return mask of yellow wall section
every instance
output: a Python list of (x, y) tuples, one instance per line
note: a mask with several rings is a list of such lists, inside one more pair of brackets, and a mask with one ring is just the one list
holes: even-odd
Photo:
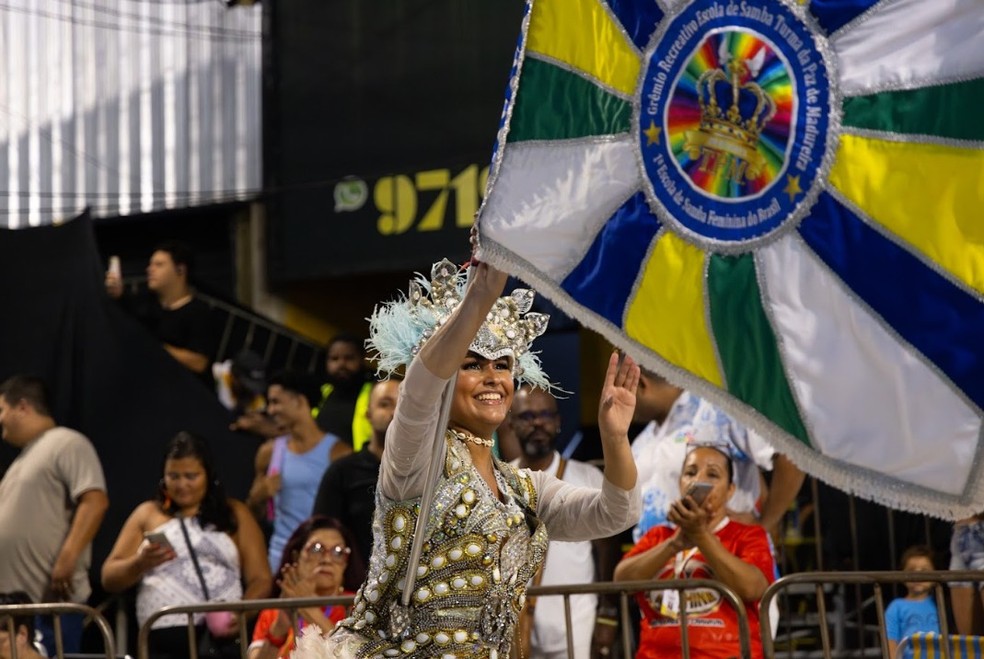
[(717, 362), (705, 312), (704, 289), (704, 255), (698, 248), (667, 232), (660, 237), (645, 267), (641, 284), (630, 304), (625, 320), (625, 330), (631, 338), (650, 348), (666, 359), (717, 386), (722, 386), (723, 380)]
[(558, 60), (580, 70), (613, 89), (628, 95), (634, 95), (641, 64), (641, 57), (608, 11), (599, 0), (536, 0), (533, 5), (527, 40), (527, 50)]
[(286, 326), (302, 335), (310, 337), (319, 343), (324, 344), (339, 331), (338, 327), (325, 319), (300, 306), (288, 302), (284, 305), (282, 322)]
[(868, 216), (976, 291), (984, 293), (984, 222), (981, 218), (984, 195), (984, 151), (910, 142), (894, 142), (844, 134), (841, 138), (835, 163), (830, 175), (830, 183)]

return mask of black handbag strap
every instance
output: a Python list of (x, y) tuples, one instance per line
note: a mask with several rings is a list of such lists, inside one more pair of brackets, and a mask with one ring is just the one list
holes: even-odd
[(178, 518), (185, 541), (203, 592), (206, 603), (210, 601), (210, 597), (206, 583), (195, 551), (193, 548), (183, 517)]

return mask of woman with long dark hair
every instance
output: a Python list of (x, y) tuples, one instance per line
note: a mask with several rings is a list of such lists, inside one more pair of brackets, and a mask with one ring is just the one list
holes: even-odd
[[(353, 533), (336, 518), (318, 515), (308, 518), (297, 527), (286, 543), (272, 597), (294, 598), (301, 597), (328, 597), (354, 593), (364, 578), (365, 566), (359, 554)], [(267, 609), (260, 613), (249, 650), (248, 659), (272, 659), (276, 657), (287, 657), (294, 646), (296, 632), (308, 625), (316, 625), (327, 632), (346, 616), (346, 608), (341, 606), (328, 606), (298, 609), (297, 630), (293, 625), (288, 611), (280, 609)]]
[[(270, 592), (271, 580), (262, 533), (244, 503), (227, 497), (216, 475), (208, 446), (201, 438), (183, 430), (172, 439), (165, 454), (162, 478), (155, 498), (139, 505), (125, 523), (110, 554), (102, 566), (102, 584), (107, 591), (116, 593), (138, 584), (137, 617), (141, 625), (158, 609), (171, 605), (264, 598)], [(154, 657), (182, 657), (188, 654), (187, 619), (183, 614), (161, 617), (153, 623), (150, 643)], [(195, 615), (195, 623), (204, 630), (205, 614)], [(232, 625), (226, 632), (230, 638), (236, 634)]]

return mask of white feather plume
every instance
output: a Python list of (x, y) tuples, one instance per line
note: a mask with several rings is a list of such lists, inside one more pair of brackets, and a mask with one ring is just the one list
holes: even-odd
[(316, 625), (306, 625), (302, 631), (294, 650), (290, 654), (290, 659), (333, 659), (334, 653), (330, 653), (327, 645), (322, 635), (322, 631), (320, 627)]

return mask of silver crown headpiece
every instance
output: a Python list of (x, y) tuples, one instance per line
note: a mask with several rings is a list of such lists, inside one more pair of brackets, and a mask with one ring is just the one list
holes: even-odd
[[(408, 296), (377, 306), (370, 319), (370, 337), (366, 344), (377, 361), (379, 371), (388, 373), (408, 364), (424, 344), (449, 317), (461, 301), (466, 287), (466, 275), (453, 263), (445, 259), (433, 265), (430, 280), (419, 274), (411, 281)], [(535, 293), (527, 289), (516, 289), (510, 295), (498, 298), (469, 348), (486, 359), (494, 360), (506, 356), (512, 357), (512, 371), (516, 379), (546, 390), (553, 388), (536, 354), (530, 351), (531, 342), (546, 331), (549, 318), (547, 314), (529, 313)]]

